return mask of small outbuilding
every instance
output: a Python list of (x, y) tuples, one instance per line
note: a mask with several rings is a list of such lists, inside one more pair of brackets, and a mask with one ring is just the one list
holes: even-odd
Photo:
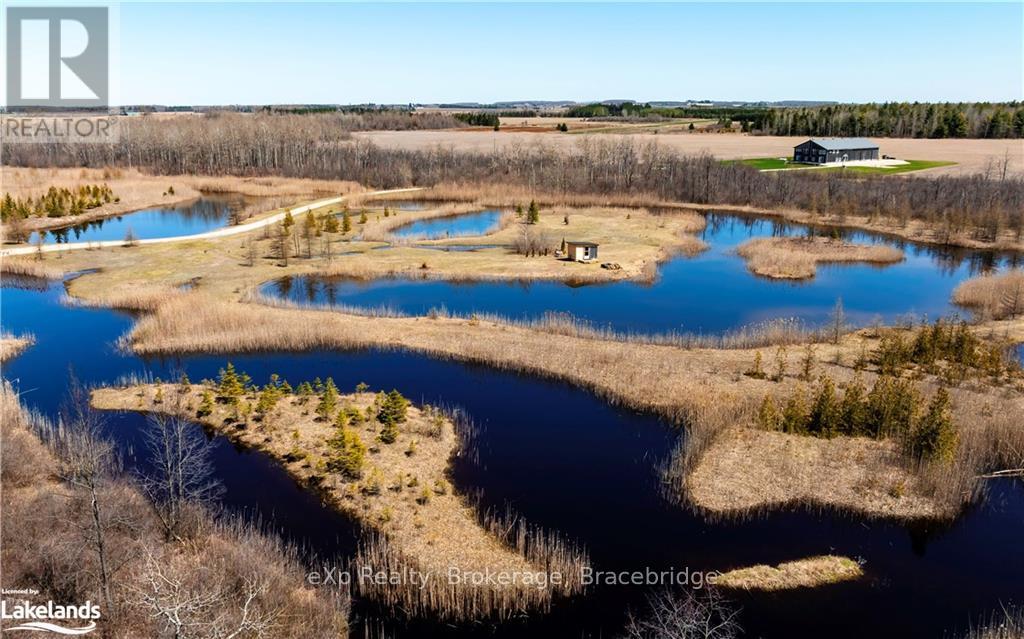
[(598, 244), (592, 242), (566, 241), (566, 257), (571, 260), (580, 262), (587, 261), (596, 260), (598, 255)]
[(812, 138), (794, 147), (794, 162), (813, 164), (826, 164), (879, 159), (879, 146), (868, 139), (862, 138)]

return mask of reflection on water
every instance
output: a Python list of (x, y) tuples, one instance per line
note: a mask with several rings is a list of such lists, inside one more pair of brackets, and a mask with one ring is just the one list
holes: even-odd
[[(231, 210), (243, 207), (247, 199), (241, 196), (209, 195), (185, 204), (148, 209), (113, 217), (89, 221), (62, 228), (43, 231), (43, 241), (47, 243), (64, 243), (125, 240), (129, 230), (136, 239), (162, 238), (201, 233), (228, 225)], [(28, 242), (33, 243), (37, 242), (38, 233), (32, 233)]]
[(467, 213), (412, 222), (396, 228), (392, 233), (399, 238), (437, 239), (451, 237), (458, 237), (484, 235), (497, 229), (500, 223), (501, 211), (495, 210), (488, 210), (480, 212)]
[[(555, 282), (454, 282), (424, 279), (358, 280), (315, 277), (287, 277), (265, 284), (264, 293), (300, 302), (389, 308), (421, 316), (438, 307), (457, 314), (492, 313), (516, 319), (540, 318), (547, 313), (564, 313), (616, 331), (651, 333), (684, 332), (715, 334), (779, 317), (797, 318), (811, 325), (825, 323), (840, 298), (848, 321), (861, 326), (877, 320), (890, 323), (909, 315), (935, 318), (957, 312), (949, 298), (958, 283), (980, 272), (1021, 264), (1019, 255), (926, 246), (863, 232), (844, 232), (841, 236), (858, 243), (884, 243), (903, 249), (907, 259), (894, 265), (846, 264), (819, 265), (815, 279), (800, 282), (771, 280), (752, 275), (734, 248), (751, 237), (794, 236), (823, 231), (767, 219), (725, 215), (708, 215), (708, 225), (700, 235), (711, 248), (695, 258), (675, 257), (662, 264), (654, 283), (623, 282), (581, 286)], [(581, 271), (597, 269), (598, 265), (578, 265)]]
[[(398, 388), (415, 401), (463, 407), (478, 426), (478, 461), (456, 459), (452, 480), (463, 491), (481, 490), (485, 508), (510, 503), (531, 522), (558, 531), (588, 547), (595, 570), (720, 570), (756, 563), (773, 563), (816, 554), (836, 553), (866, 560), (867, 578), (857, 582), (793, 593), (736, 595), (747, 636), (786, 639), (889, 637), (934, 637), (1006, 602), (1024, 597), (1024, 555), (1018, 548), (1024, 529), (1024, 486), (1018, 481), (992, 482), (988, 500), (951, 524), (906, 526), (823, 513), (779, 512), (750, 521), (712, 523), (662, 499), (656, 467), (673, 446), (677, 433), (651, 416), (619, 408), (568, 384), (403, 352), (357, 351), (231, 356), (260, 385), (274, 372), (292, 381), (331, 376), (343, 390), (365, 381), (374, 389)], [(62, 285), (16, 288), (2, 288), (3, 329), (15, 333), (34, 332), (37, 343), (4, 367), (4, 376), (15, 381), (28, 405), (54, 416), (66, 390), (69, 365), (86, 385), (109, 383), (126, 374), (146, 373), (172, 380), (182, 369), (193, 379), (214, 378), (225, 359), (224, 355), (144, 360), (118, 351), (113, 342), (130, 327), (131, 317), (115, 311), (61, 305)], [(241, 450), (215, 437), (216, 476), (226, 485), (225, 506), (241, 510), (322, 557), (350, 556), (360, 533), (358, 526), (323, 505), (262, 454)], [(551, 615), (511, 622), (495, 633), (485, 626), (462, 630), (420, 623), (387, 636), (617, 636), (629, 607), (643, 606), (644, 587), (592, 589), (584, 599), (558, 604)], [(134, 413), (111, 415), (109, 430), (134, 468), (146, 468), (140, 435), (145, 419)]]

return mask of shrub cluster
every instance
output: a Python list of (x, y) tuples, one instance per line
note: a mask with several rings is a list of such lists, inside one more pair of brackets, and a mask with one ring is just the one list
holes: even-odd
[(894, 439), (900, 442), (906, 455), (916, 461), (951, 461), (958, 445), (958, 433), (950, 415), (950, 397), (945, 388), (940, 388), (925, 407), (922, 392), (909, 380), (887, 375), (880, 375), (869, 392), (859, 375), (848, 386), (840, 399), (833, 379), (823, 374), (809, 396), (802, 385), (797, 387), (779, 410), (771, 395), (766, 395), (758, 411), (758, 423), (762, 428), (794, 434), (828, 438), (841, 435), (877, 439)]
[(952, 322), (939, 319), (934, 324), (921, 327), (911, 340), (904, 331), (893, 329), (882, 334), (879, 346), (874, 355), (874, 362), (879, 368), (879, 372), (886, 375), (894, 375), (910, 367), (917, 366), (928, 373), (942, 376), (947, 383), (956, 384), (975, 374), (987, 374), (996, 379), (1015, 370), (1015, 364), (1006, 357), (1005, 349), (999, 345), (986, 342), (973, 333), (964, 321)]
[[(334, 435), (326, 441), (332, 452), (327, 468), (350, 478), (361, 478), (363, 471), (367, 448), (354, 428), (374, 419), (382, 426), (377, 439), (383, 444), (392, 444), (399, 438), (399, 425), (407, 421), (407, 413), (410, 402), (397, 390), (378, 394), (365, 412), (347, 403), (343, 405), (339, 391), (332, 378), (301, 382), (294, 389), (288, 381), (275, 374), (271, 375), (270, 381), (261, 388), (253, 383), (250, 375), (236, 369), (230, 361), (222, 368), (216, 382), (210, 382), (204, 390), (196, 417), (207, 417), (213, 412), (214, 402), (230, 405), (234, 410), (233, 420), (246, 421), (252, 409), (246, 397), (255, 395), (255, 416), (258, 421), (265, 421), (283, 397), (292, 396), (301, 405), (316, 400), (314, 411), (319, 421), (332, 422), (337, 426)], [(359, 384), (355, 390), (361, 393), (369, 390), (365, 384)], [(181, 383), (184, 388), (189, 382), (184, 375)], [(411, 454), (415, 453), (415, 446), (411, 445)], [(299, 459), (300, 450), (294, 456)]]
[(81, 185), (75, 190), (63, 188), (50, 187), (45, 194), (35, 199), (28, 197), (23, 199), (12, 197), (8, 192), (0, 202), (0, 218), (4, 222), (17, 219), (24, 219), (31, 216), (40, 217), (58, 217), (79, 215), (90, 209), (96, 208), (110, 202), (117, 202), (120, 198), (115, 196), (108, 185)]

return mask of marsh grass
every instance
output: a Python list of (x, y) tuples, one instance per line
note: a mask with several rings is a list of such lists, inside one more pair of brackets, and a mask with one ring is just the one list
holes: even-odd
[(1024, 270), (1014, 269), (1001, 273), (984, 274), (963, 282), (957, 286), (953, 293), (953, 301), (957, 304), (973, 309), (986, 319), (1011, 319), (1024, 314)]
[[(33, 584), (42, 597), (70, 601), (103, 601), (108, 591), (111, 600), (99, 623), (102, 636), (153, 637), (174, 634), (160, 610), (174, 614), (185, 635), (209, 632), (211, 636), (228, 636), (240, 625), (256, 635), (293, 639), (347, 635), (350, 596), (347, 590), (316, 590), (305, 583), (306, 561), (316, 562), (255, 521), (245, 521), (197, 507), (194, 524), (180, 538), (168, 539), (150, 504), (133, 478), (114, 467), (102, 475), (93, 494), (75, 485), (68, 468), (88, 455), (75, 423), (53, 423), (36, 412), (24, 409), (11, 385), (5, 381), (0, 388), (0, 429), (5, 453), (2, 468), (3, 500), (0, 554), (4, 568), (4, 584)], [(102, 587), (99, 555), (94, 540), (94, 511), (100, 519), (109, 561), (109, 589)]]
[(714, 585), (718, 587), (746, 590), (779, 591), (800, 588), (809, 588), (858, 579), (863, 576), (864, 572), (860, 564), (850, 558), (833, 555), (823, 555), (780, 563), (776, 566), (758, 565), (728, 571), (715, 578)]
[(481, 523), (508, 549), (524, 556), (534, 568), (523, 571), (498, 571), (489, 576), (485, 573), (429, 571), (382, 535), (370, 535), (362, 542), (352, 563), (352, 574), (374, 573), (390, 575), (426, 574), (426, 582), (422, 584), (403, 579), (387, 582), (365, 579), (354, 580), (354, 594), (370, 599), (390, 614), (407, 618), (428, 617), (450, 622), (500, 621), (525, 615), (548, 612), (555, 599), (579, 594), (583, 591), (582, 574), (589, 561), (585, 553), (566, 542), (557, 535), (529, 525), (521, 518), (508, 511), (499, 517), (490, 513), (482, 515)]
[(31, 258), (22, 258), (0, 257), (0, 274), (4, 275), (23, 276), (49, 280), (62, 278), (67, 272), (59, 263), (59, 259), (49, 258), (42, 260)]
[[(547, 312), (537, 318), (517, 319), (493, 313), (460, 314), (451, 312), (444, 305), (431, 308), (423, 318), (432, 320), (445, 319), (496, 323), (557, 335), (593, 340), (670, 346), (687, 349), (744, 349), (827, 341), (834, 338), (829, 328), (811, 327), (798, 318), (777, 318), (748, 325), (719, 334), (707, 334), (680, 332), (650, 333), (617, 330), (610, 327), (599, 326), (590, 321), (563, 312)], [(407, 318), (416, 317), (389, 306), (359, 306), (335, 303), (331, 304), (301, 303), (264, 294), (256, 287), (251, 287), (243, 294), (242, 301), (280, 308), (333, 312), (375, 318)], [(482, 278), (464, 279), (452, 278), (426, 273), (415, 279), (457, 282), (508, 281), (502, 278)]]
[(35, 343), (35, 336), (29, 333), (17, 336), (5, 331), (0, 333), (0, 364), (15, 357), (30, 346)]
[(961, 639), (1024, 639), (1024, 606), (1008, 604), (1004, 604), (976, 626), (972, 626), (965, 634), (961, 635)]
[(904, 260), (903, 252), (896, 248), (884, 245), (855, 244), (823, 237), (804, 238), (773, 237), (750, 239), (737, 248), (736, 252), (747, 261), (748, 269), (758, 275), (775, 279), (805, 279), (814, 277), (817, 263), (836, 263), (859, 262), (875, 264), (890, 264)]

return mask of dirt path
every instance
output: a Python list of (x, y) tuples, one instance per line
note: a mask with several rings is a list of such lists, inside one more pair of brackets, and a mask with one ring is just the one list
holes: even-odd
[[(160, 244), (187, 241), (213, 239), (246, 233), (279, 222), (284, 218), (286, 210), (265, 218), (236, 226), (230, 226), (199, 234), (161, 238), (140, 239), (135, 241), (135, 245)], [(0, 257), (34, 254), (38, 251), (45, 253), (58, 252), (80, 249), (90, 249), (125, 246), (125, 240), (109, 240), (105, 241), (84, 242), (61, 244), (46, 244), (41, 247), (29, 246), (22, 246), (0, 250)], [(340, 203), (352, 196), (346, 195), (316, 201), (289, 209), (294, 217), (316, 209)], [(353, 194), (363, 198), (422, 190), (422, 187), (412, 187)]]

